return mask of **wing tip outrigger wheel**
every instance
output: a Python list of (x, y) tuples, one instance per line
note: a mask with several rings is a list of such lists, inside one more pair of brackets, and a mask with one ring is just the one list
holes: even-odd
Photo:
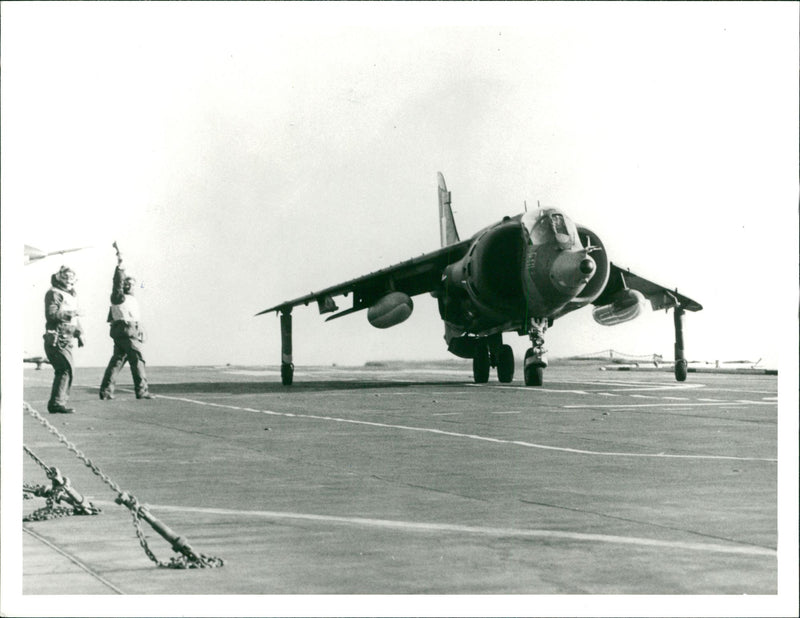
[(292, 385), (293, 381), (293, 377), (294, 365), (291, 363), (281, 363), (281, 381), (284, 386), (288, 386)]
[(292, 325), (291, 306), (290, 308), (281, 310), (280, 316), (281, 328), (281, 344), (282, 348), (281, 369), (281, 378), (283, 386), (290, 386), (293, 382), (293, 374), (294, 368), (292, 356)]
[(688, 369), (688, 363), (685, 357), (683, 337), (683, 316), (685, 311), (678, 303), (674, 308), (674, 314), (675, 338), (674, 351), (675, 361), (674, 370), (676, 381), (683, 382), (687, 379)]

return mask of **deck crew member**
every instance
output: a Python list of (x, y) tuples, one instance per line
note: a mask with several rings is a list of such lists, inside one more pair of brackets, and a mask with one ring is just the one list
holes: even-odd
[(101, 383), (99, 396), (101, 400), (113, 399), (116, 377), (126, 361), (129, 363), (134, 383), (134, 387), (137, 399), (152, 399), (153, 395), (149, 393), (144, 359), (142, 353), (142, 347), (145, 337), (140, 320), (140, 311), (137, 299), (133, 295), (136, 282), (134, 278), (126, 275), (121, 254), (115, 241), (113, 245), (117, 252), (117, 266), (114, 273), (110, 306), (107, 320), (110, 324), (110, 335), (114, 342), (113, 353), (106, 369)]
[(48, 405), (49, 413), (74, 413), (74, 408), (67, 407), (73, 376), (73, 363), (72, 350), (76, 339), (79, 347), (83, 347), (84, 343), (82, 328), (78, 319), (79, 309), (75, 288), (76, 278), (75, 272), (67, 266), (61, 266), (58, 272), (51, 275), (51, 286), (44, 298), (46, 323), (46, 331), (43, 337), (46, 355), (55, 372)]

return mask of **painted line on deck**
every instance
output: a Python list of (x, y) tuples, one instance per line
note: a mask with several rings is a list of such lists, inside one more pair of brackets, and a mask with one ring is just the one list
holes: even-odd
[(583, 390), (574, 390), (562, 389), (544, 388), (532, 390), (530, 386), (517, 386), (493, 385), (471, 384), (471, 386), (482, 388), (490, 388), (508, 390), (522, 390), (531, 393), (563, 394), (593, 395), (594, 393)]
[[(668, 383), (664, 384), (638, 383), (594, 381), (587, 382), (591, 386), (605, 387), (604, 392), (588, 391), (584, 389), (575, 389), (557, 388), (553, 385), (566, 384), (588, 384), (584, 382), (561, 381), (552, 383), (546, 387), (532, 388), (528, 386), (520, 386), (500, 384), (481, 384), (469, 383), (465, 385), (480, 388), (503, 389), (511, 389), (522, 390), (534, 394), (574, 394), (588, 396), (604, 395), (609, 396), (618, 396), (617, 393), (631, 393), (643, 391), (686, 390), (707, 388), (704, 384), (691, 383), (687, 384)], [(648, 395), (629, 395), (633, 397), (648, 397)], [(607, 388), (611, 386), (624, 386), (624, 388)]]
[[(514, 440), (496, 438), (474, 434), (468, 434), (431, 428), (393, 424), (328, 416), (297, 413), (281, 412), (209, 402), (186, 398), (162, 395), (157, 396), (161, 399), (169, 399), (204, 406), (258, 413), (272, 416), (336, 422), (340, 423), (419, 432), (452, 437), (469, 439), (499, 444), (506, 444), (541, 450), (606, 457), (627, 457), (669, 459), (712, 460), (723, 460), (769, 462), (777, 462), (777, 458), (765, 458), (730, 456), (717, 455), (649, 453), (615, 452), (596, 451), (554, 446)], [(674, 404), (642, 404), (643, 406), (660, 405), (676, 405)], [(631, 406), (592, 406), (614, 408)]]
[[(60, 554), (70, 562), (96, 580), (116, 593), (121, 595), (125, 593), (90, 567), (73, 555), (67, 552), (42, 536), (28, 526), (23, 525), (23, 532), (28, 534), (54, 551)], [(117, 503), (107, 502), (110, 506)]]
[(501, 528), (429, 522), (411, 522), (407, 521), (272, 511), (256, 511), (202, 507), (195, 507), (168, 505), (148, 505), (150, 510), (232, 516), (257, 517), (272, 519), (291, 519), (417, 532), (436, 532), (468, 534), (497, 537), (558, 539), (572, 541), (619, 544), (703, 552), (776, 557), (777, 550), (749, 545), (734, 545), (663, 540), (638, 537), (598, 534), (542, 529)]
[(726, 402), (715, 402), (699, 400), (697, 403), (685, 402), (675, 403), (671, 402), (632, 404), (574, 404), (561, 406), (564, 408), (571, 409), (619, 408), (633, 408), (674, 407), (678, 406), (687, 407), (708, 407), (752, 405), (765, 405), (774, 406), (775, 402), (756, 401), (746, 400), (734, 400)]
[(652, 391), (675, 390), (683, 390), (705, 388), (705, 385), (692, 383), (687, 385), (670, 385), (631, 387), (614, 389), (608, 389), (614, 392), (621, 392)]

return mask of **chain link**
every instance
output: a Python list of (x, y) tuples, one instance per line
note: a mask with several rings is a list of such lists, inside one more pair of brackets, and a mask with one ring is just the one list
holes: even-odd
[(46, 474), (48, 474), (50, 469), (36, 454), (23, 444), (23, 448), (26, 453), (41, 467)]
[[(23, 519), (23, 521), (35, 521), (73, 515), (97, 515), (101, 510), (88, 502), (84, 503), (83, 497), (72, 489), (69, 478), (63, 476), (57, 468), (47, 466), (33, 451), (23, 444), (23, 449), (43, 470), (52, 483), (52, 487), (23, 485), (23, 494), (27, 499), (35, 496), (46, 498), (47, 502), (46, 506), (39, 509)], [(63, 502), (72, 505), (71, 509), (67, 507), (55, 507), (54, 504)]]
[[(188, 545), (184, 544), (180, 547), (179, 555), (174, 557), (167, 563), (160, 561), (155, 555), (150, 548), (142, 528), (142, 519), (147, 519), (144, 515), (146, 508), (139, 505), (138, 500), (123, 490), (82, 452), (53, 426), (37, 411), (24, 401), (22, 407), (81, 460), (96, 475), (118, 495), (116, 502), (129, 508), (140, 544), (150, 560), (160, 567), (177, 569), (198, 568), (210, 568), (224, 566), (223, 559), (195, 553)], [(63, 516), (63, 514), (57, 514), (63, 507), (53, 508), (52, 504), (53, 498), (48, 497), (48, 507), (39, 510), (44, 511), (48, 509), (50, 514), (42, 513), (38, 515), (36, 519), (47, 519)], [(46, 472), (51, 479), (54, 469), (49, 468), (25, 446), (24, 448)]]
[(108, 485), (112, 489), (117, 493), (123, 493), (123, 490), (83, 453), (72, 443), (70, 442), (38, 412), (27, 403), (23, 401), (23, 407), (46, 428), (54, 435), (88, 467)]
[(130, 510), (132, 516), (133, 522), (140, 545), (150, 560), (160, 567), (167, 567), (168, 565), (157, 558), (150, 548), (145, 536), (142, 525), (142, 521), (138, 508)]
[(54, 490), (43, 485), (34, 485), (23, 483), (23, 499), (32, 499), (36, 497), (44, 497), (46, 500), (46, 506), (38, 509), (22, 519), (27, 522), (34, 521), (39, 521), (58, 518), (76, 514), (75, 509), (71, 509), (67, 507), (55, 507), (53, 498)]

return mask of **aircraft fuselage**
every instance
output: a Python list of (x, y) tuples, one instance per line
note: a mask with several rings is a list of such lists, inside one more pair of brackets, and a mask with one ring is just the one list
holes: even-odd
[(558, 209), (537, 209), (502, 221), (479, 232), (471, 239), (471, 245), (465, 256), (445, 269), (441, 290), (438, 294), (440, 315), (456, 336), (476, 335), (481, 336), (505, 330), (525, 330), (530, 319), (549, 320), (586, 305), (598, 297), (607, 282), (609, 270), (607, 257), (598, 238), (588, 230), (578, 227)]

